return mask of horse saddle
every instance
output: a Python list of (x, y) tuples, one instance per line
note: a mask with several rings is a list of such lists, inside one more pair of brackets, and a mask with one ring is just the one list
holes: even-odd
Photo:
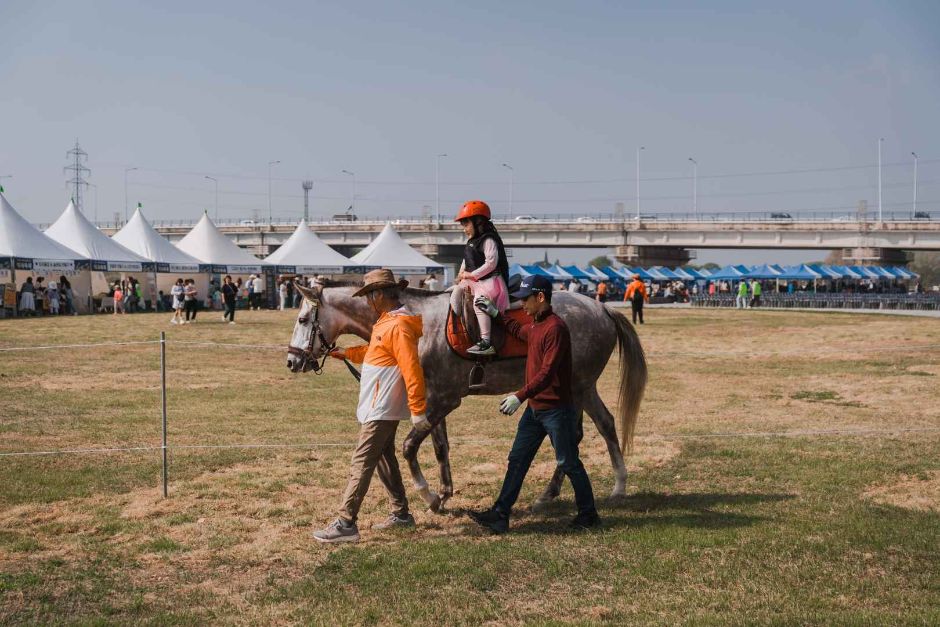
[[(465, 306), (461, 316), (457, 316), (449, 306), (446, 327), (446, 333), (448, 345), (455, 354), (465, 359), (478, 362), (523, 357), (527, 356), (527, 345), (508, 334), (502, 325), (496, 323), (492, 324), (491, 341), (498, 355), (492, 357), (484, 357), (470, 354), (466, 351), (479, 340), (479, 330), (472, 300), (470, 297), (464, 299)], [(522, 324), (528, 324), (529, 318), (523, 310), (510, 308), (502, 315), (506, 318), (511, 318)], [(519, 278), (517, 274), (510, 278), (510, 292), (518, 288)]]

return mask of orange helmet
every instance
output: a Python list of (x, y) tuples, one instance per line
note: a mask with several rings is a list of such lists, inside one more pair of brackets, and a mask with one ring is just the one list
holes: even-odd
[(482, 216), (488, 219), (491, 219), (491, 212), (489, 206), (484, 202), (480, 200), (472, 200), (467, 202), (462, 206), (455, 219), (456, 222), (476, 216)]

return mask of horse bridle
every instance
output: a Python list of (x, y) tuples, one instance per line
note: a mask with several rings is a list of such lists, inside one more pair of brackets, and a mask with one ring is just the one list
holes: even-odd
[[(312, 362), (311, 370), (318, 375), (322, 374), (323, 369), (330, 352), (335, 350), (336, 342), (328, 343), (320, 327), (319, 320), (319, 300), (306, 299), (311, 303), (314, 313), (309, 342), (303, 350), (290, 345), (288, 347), (288, 354), (300, 357), (301, 359), (300, 370), (303, 371), (307, 364)], [(319, 338), (322, 347), (325, 349), (320, 359), (313, 354), (314, 343)], [(309, 315), (297, 319), (302, 324), (306, 324), (309, 320)]]

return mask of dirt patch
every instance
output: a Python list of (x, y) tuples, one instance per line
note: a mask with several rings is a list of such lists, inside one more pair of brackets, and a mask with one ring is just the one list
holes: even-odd
[(940, 469), (914, 476), (902, 475), (896, 483), (888, 485), (876, 486), (870, 488), (863, 493), (863, 497), (876, 503), (912, 510), (921, 511), (940, 512)]

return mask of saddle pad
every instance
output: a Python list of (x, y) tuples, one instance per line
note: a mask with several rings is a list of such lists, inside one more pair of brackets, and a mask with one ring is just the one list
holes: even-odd
[[(461, 318), (455, 315), (453, 311), (448, 307), (448, 316), (446, 326), (446, 334), (449, 347), (459, 356), (466, 359), (475, 361), (479, 359), (492, 360), (525, 357), (527, 353), (527, 345), (505, 332), (499, 324), (494, 323), (492, 336), (493, 344), (498, 354), (494, 357), (481, 357), (469, 354), (467, 350), (475, 344)], [(522, 324), (528, 324), (532, 319), (521, 309), (511, 309), (503, 313), (504, 317), (511, 318)]]

